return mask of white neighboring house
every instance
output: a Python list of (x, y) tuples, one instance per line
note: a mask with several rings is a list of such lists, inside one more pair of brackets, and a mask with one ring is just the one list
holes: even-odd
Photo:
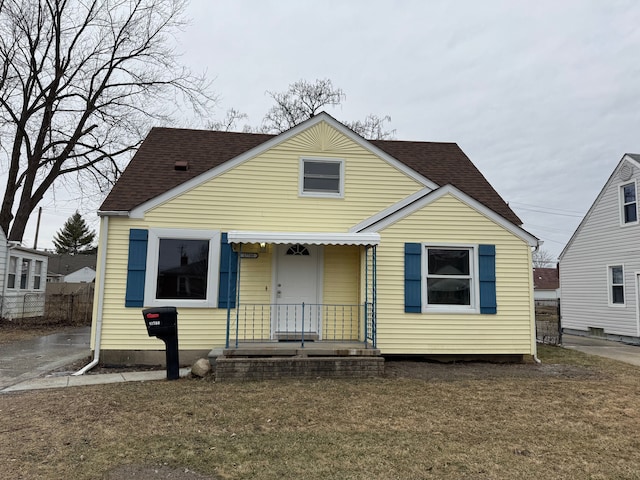
[(45, 310), (45, 293), (48, 256), (43, 252), (19, 246), (16, 242), (9, 242), (4, 232), (0, 228), (0, 289), (2, 296), (0, 307), (0, 316), (7, 319), (42, 316)]
[(560, 256), (560, 283), (562, 294), (561, 314), (563, 331), (567, 333), (602, 336), (627, 343), (640, 344), (640, 313), (639, 306), (640, 284), (640, 229), (638, 203), (638, 185), (640, 181), (640, 154), (625, 154), (616, 167)]
[(97, 255), (93, 254), (78, 254), (74, 255), (68, 254), (49, 254), (49, 260), (47, 276), (47, 281), (51, 283), (91, 283), (95, 280)]
[(88, 267), (82, 267), (82, 268), (64, 276), (64, 282), (69, 283), (90, 283), (95, 280), (96, 272), (94, 268)]

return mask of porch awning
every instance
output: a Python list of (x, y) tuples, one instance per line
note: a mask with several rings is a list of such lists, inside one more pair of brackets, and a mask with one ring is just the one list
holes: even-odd
[(371, 246), (380, 244), (380, 234), (371, 232), (363, 233), (301, 232), (276, 232), (242, 231), (233, 230), (228, 232), (228, 241), (231, 243), (257, 243), (280, 244), (342, 245), (354, 245)]

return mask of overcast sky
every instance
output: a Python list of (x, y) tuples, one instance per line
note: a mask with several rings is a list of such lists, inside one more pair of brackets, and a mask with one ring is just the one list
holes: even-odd
[[(457, 142), (503, 198), (523, 220), (525, 228), (545, 242), (542, 248), (557, 256), (625, 152), (640, 153), (640, 1), (491, 1), (369, 1), (217, 1), (193, 0), (186, 14), (192, 19), (190, 26), (181, 34), (177, 48), (184, 52), (183, 62), (198, 73), (205, 68), (221, 101), (213, 114), (219, 120), (230, 107), (249, 115), (248, 123), (257, 126), (272, 103), (265, 91), (284, 91), (290, 83), (302, 79), (328, 78), (347, 95), (341, 107), (326, 110), (339, 120), (362, 120), (367, 114), (390, 115), (397, 140)], [(39, 247), (51, 246), (50, 239), (76, 207), (73, 203), (49, 201), (44, 207)], [(97, 228), (96, 204), (82, 206), (87, 219)], [(35, 215), (25, 237), (25, 245), (32, 243)]]

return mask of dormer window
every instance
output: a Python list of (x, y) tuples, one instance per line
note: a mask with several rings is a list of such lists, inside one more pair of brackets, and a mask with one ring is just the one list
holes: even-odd
[(300, 196), (306, 196), (329, 197), (344, 197), (344, 161), (332, 159), (306, 159), (302, 158), (300, 168)]
[(631, 183), (625, 184), (620, 187), (621, 218), (623, 225), (638, 223), (637, 208), (637, 201), (636, 186), (635, 181)]

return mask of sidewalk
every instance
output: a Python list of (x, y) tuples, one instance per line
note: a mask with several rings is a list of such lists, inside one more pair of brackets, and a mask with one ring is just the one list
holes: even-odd
[[(166, 370), (159, 370), (157, 371), (131, 372), (92, 375), (88, 374), (78, 376), (68, 375), (57, 376), (53, 375), (42, 378), (35, 378), (18, 383), (0, 390), (0, 394), (19, 391), (80, 386), (104, 384), (128, 382), (139, 382), (161, 380), (166, 379)], [(182, 368), (179, 372), (180, 377), (184, 377), (190, 375), (190, 368)]]
[(630, 364), (640, 366), (640, 346), (626, 344), (619, 342), (596, 338), (564, 334), (562, 338), (563, 340), (563, 347), (580, 351), (591, 355), (595, 355), (608, 358)]
[[(166, 370), (101, 374), (87, 374), (73, 377), (72, 372), (50, 373), (83, 358), (89, 358), (89, 328), (85, 327), (34, 339), (0, 346), (0, 394), (20, 391), (113, 383), (154, 381), (166, 379)], [(564, 334), (563, 339), (563, 347), (580, 351), (585, 353), (609, 358), (634, 365), (640, 366), (640, 347), (591, 337), (584, 337)], [(184, 377), (190, 375), (190, 368), (181, 368), (179, 376)]]
[[(8, 344), (0, 345), (0, 393), (39, 389), (121, 382), (160, 380), (166, 378), (166, 370), (117, 373), (110, 374), (71, 376), (73, 372), (53, 373), (55, 370), (83, 359), (89, 359), (91, 354), (90, 345), (90, 327), (82, 327), (68, 330), (64, 332)], [(190, 369), (180, 369), (180, 377), (190, 374)]]

